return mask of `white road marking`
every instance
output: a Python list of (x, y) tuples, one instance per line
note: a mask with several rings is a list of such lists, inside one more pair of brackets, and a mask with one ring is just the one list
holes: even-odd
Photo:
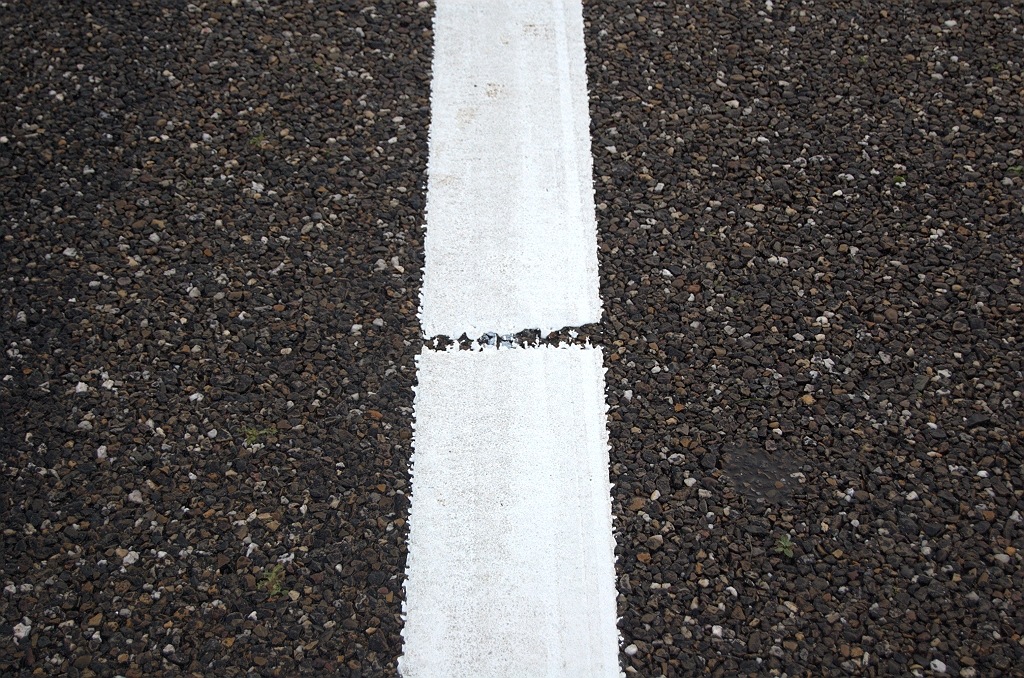
[(436, 4), (425, 251), (420, 322), (425, 336), (478, 337), (491, 331), (503, 335), (531, 328), (545, 331), (599, 321), (601, 313), (583, 33), (582, 8), (579, 0), (439, 0)]
[(404, 656), (398, 662), (404, 678), (610, 678), (619, 676), (615, 578), (602, 357), (600, 348), (539, 348), (442, 352), (425, 349), (418, 359), (419, 385), (416, 390), (412, 507), (410, 517)]
[[(398, 666), (404, 678), (615, 678), (619, 676), (615, 579), (602, 351), (588, 347), (537, 347), (478, 351), (422, 351), (418, 363), (403, 655)], [(551, 330), (601, 319), (581, 0), (438, 0), (436, 8), (425, 264), (420, 316), (424, 335), (475, 338), (489, 332), (508, 334), (527, 329)]]

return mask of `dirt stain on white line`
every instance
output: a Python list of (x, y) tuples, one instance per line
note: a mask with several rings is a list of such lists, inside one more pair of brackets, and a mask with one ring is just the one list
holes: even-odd
[(425, 249), (426, 262), (421, 297), (421, 324), (425, 336), (478, 337), (491, 331), (503, 335), (531, 328), (547, 330), (598, 322), (601, 314), (597, 268), (597, 250), (581, 4), (577, 1), (441, 0), (436, 6)]
[(595, 678), (619, 676), (615, 580), (602, 355), (600, 348), (540, 348), (445, 352), (426, 350), (419, 356), (407, 581), (405, 647), (398, 667), (405, 678), (524, 678), (533, 676)]

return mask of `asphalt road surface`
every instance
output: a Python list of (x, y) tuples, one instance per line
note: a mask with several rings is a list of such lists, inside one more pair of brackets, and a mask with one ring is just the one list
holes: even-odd
[[(544, 338), (604, 347), (622, 669), (635, 676), (1023, 676), (1024, 380), (1021, 355), (1024, 171), (1024, 2), (773, 2), (585, 3), (584, 14), (603, 321)], [(430, 3), (0, 2), (0, 493), (0, 674), (78, 676), (395, 675), (401, 642), (415, 362), (424, 344), (418, 320), (434, 10)]]

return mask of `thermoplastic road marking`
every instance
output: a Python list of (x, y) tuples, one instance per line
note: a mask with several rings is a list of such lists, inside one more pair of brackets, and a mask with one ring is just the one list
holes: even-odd
[[(422, 351), (418, 361), (403, 655), (398, 666), (404, 678), (608, 678), (619, 677), (614, 562), (602, 352), (590, 347), (537, 347), (478, 351)], [(438, 0), (436, 10), (425, 263), (420, 315), (425, 336), (472, 337), (576, 326), (600, 320), (592, 175), (580, 0)]]
[(525, 349), (444, 352), (425, 350), (419, 357), (415, 408), (416, 422), (403, 655), (398, 666), (405, 678), (611, 678), (619, 676), (615, 580), (602, 357), (600, 349), (538, 347)]
[(436, 5), (425, 248), (421, 324), (425, 336), (478, 337), (490, 331), (505, 335), (527, 329), (551, 330), (597, 322), (601, 314), (581, 3), (571, 0), (440, 0)]

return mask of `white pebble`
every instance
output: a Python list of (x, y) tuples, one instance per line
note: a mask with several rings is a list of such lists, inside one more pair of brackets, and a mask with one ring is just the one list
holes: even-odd
[(134, 503), (142, 504), (144, 501), (142, 494), (140, 490), (136, 489), (129, 493), (128, 500)]
[(637, 646), (634, 644), (630, 644), (623, 650), (627, 656), (634, 656), (637, 654), (638, 650)]
[(947, 668), (946, 664), (942, 661), (938, 659), (933, 659), (930, 663), (930, 668), (937, 673), (944, 674), (947, 672)]
[(918, 493), (916, 491), (912, 491), (907, 494), (906, 499), (909, 501), (914, 501), (918, 499), (919, 497)]
[(21, 640), (27, 637), (30, 634), (32, 627), (27, 617), (23, 621), (17, 624), (13, 628), (14, 636), (16, 640)]
[(76, 385), (75, 389), (75, 393), (87, 393), (89, 389), (86, 383), (80, 381)]
[(129, 566), (135, 564), (139, 559), (139, 553), (135, 551), (129, 551), (127, 555), (124, 556), (122, 563), (125, 566)]

